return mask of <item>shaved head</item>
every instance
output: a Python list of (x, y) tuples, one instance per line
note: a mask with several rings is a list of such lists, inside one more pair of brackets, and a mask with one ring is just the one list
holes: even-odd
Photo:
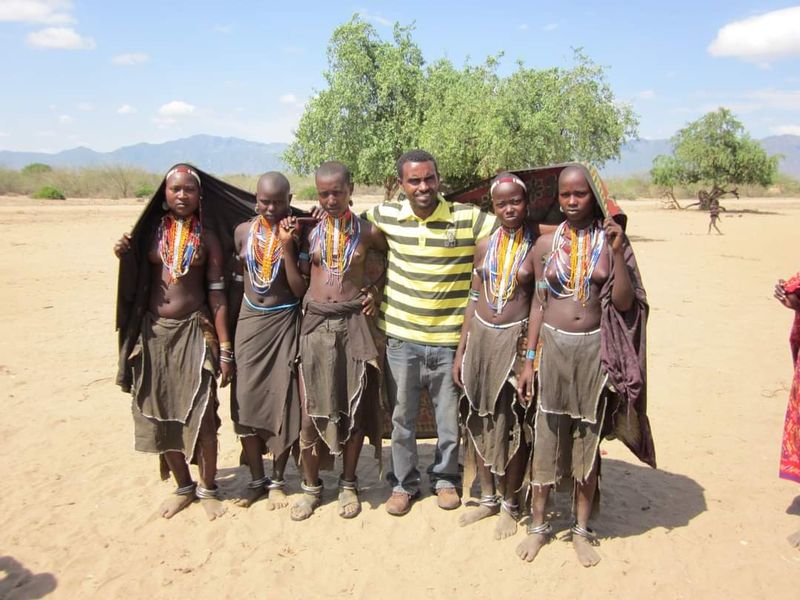
[(290, 184), (287, 178), (282, 173), (273, 171), (262, 174), (259, 178), (257, 185), (257, 191), (262, 191), (271, 194), (278, 194), (289, 195), (290, 189)]
[(564, 168), (559, 175), (559, 183), (568, 179), (569, 178), (579, 175), (581, 177), (588, 183), (584, 169), (578, 166), (573, 165)]
[(352, 185), (352, 177), (349, 168), (344, 164), (338, 161), (328, 161), (321, 164), (315, 172), (315, 177), (323, 179), (332, 178), (339, 178), (347, 184)]

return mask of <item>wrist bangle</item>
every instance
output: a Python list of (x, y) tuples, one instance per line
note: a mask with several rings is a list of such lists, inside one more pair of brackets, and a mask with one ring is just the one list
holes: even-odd
[(528, 349), (526, 352), (526, 359), (529, 360), (534, 360), (536, 355), (536, 351), (533, 349)]

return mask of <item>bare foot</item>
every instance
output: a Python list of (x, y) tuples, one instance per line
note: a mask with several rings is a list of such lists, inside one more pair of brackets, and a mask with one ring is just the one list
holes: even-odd
[(501, 540), (514, 535), (517, 530), (517, 520), (506, 510), (501, 510), (498, 521), (495, 528), (494, 536), (496, 540)]
[(459, 517), (458, 524), (463, 527), (474, 523), (478, 521), (498, 513), (499, 509), (499, 505), (490, 506), (486, 505), (480, 505), (477, 507), (469, 509)]
[(192, 503), (196, 498), (195, 493), (189, 494), (180, 494), (182, 495), (173, 494), (162, 503), (158, 510), (158, 514), (164, 518), (169, 519)]
[(200, 501), (204, 509), (209, 520), (212, 521), (220, 517), (226, 513), (227, 509), (221, 501), (216, 498), (201, 498)]
[(243, 497), (240, 498), (234, 501), (235, 505), (240, 507), (247, 508), (266, 495), (267, 493), (264, 487), (260, 486), (256, 488), (252, 488), (248, 486), (245, 490)]
[(338, 499), (339, 507), (339, 515), (344, 518), (348, 519), (357, 516), (361, 510), (361, 505), (356, 490), (348, 488), (340, 488)]
[(269, 489), (268, 498), (266, 502), (267, 510), (273, 510), (285, 508), (289, 504), (288, 499), (283, 489), (277, 488)]
[(538, 533), (534, 534), (528, 534), (524, 540), (517, 546), (516, 551), (519, 558), (530, 563), (535, 559), (542, 547), (548, 543), (549, 539), (549, 535), (542, 533)]
[(788, 536), (787, 540), (791, 546), (800, 550), (800, 530), (799, 530)]
[(580, 563), (585, 567), (590, 567), (594, 566), (600, 562), (601, 558), (598, 553), (594, 550), (592, 543), (589, 539), (575, 534), (573, 534), (573, 545)]
[(304, 493), (298, 501), (291, 507), (290, 515), (291, 519), (297, 521), (301, 521), (309, 518), (313, 513), (316, 507), (318, 507), (320, 503), (320, 499), (318, 495), (309, 493)]

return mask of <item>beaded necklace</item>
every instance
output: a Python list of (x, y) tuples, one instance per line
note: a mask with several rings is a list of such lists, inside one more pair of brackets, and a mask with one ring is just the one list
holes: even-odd
[(599, 261), (600, 255), (605, 242), (605, 230), (596, 222), (583, 229), (573, 229), (566, 221), (561, 223), (554, 234), (551, 253), (545, 264), (545, 274), (551, 264), (554, 263), (558, 287), (553, 286), (545, 276), (549, 291), (556, 297), (561, 298), (574, 297), (575, 301), (579, 301), (585, 306), (590, 296), (591, 284), (591, 277)]
[(520, 227), (512, 232), (501, 226), (490, 237), (483, 263), (483, 281), (484, 293), (489, 307), (499, 314), (513, 295), (517, 284), (517, 274), (533, 243), (533, 238), (530, 232), (524, 227)]
[(343, 277), (349, 268), (354, 253), (360, 239), (360, 222), (349, 209), (342, 217), (337, 218), (327, 215), (316, 225), (311, 235), (311, 245), (312, 249), (320, 248), (320, 260), (323, 270), (328, 274), (328, 283), (338, 282), (341, 287)]
[(248, 274), (253, 291), (262, 296), (266, 295), (280, 270), (283, 257), (283, 246), (277, 235), (277, 224), (271, 226), (265, 217), (259, 216), (251, 225), (247, 239), (246, 254), (246, 262)]
[(202, 228), (201, 222), (197, 215), (193, 214), (187, 218), (176, 217), (169, 213), (162, 217), (158, 232), (159, 253), (163, 264), (168, 270), (171, 283), (188, 273), (193, 259), (200, 247)]

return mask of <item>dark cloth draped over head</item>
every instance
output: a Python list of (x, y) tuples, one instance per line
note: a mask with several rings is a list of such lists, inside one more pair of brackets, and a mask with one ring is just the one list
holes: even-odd
[[(166, 182), (165, 178), (148, 203), (131, 231), (131, 250), (120, 259), (118, 278), (116, 316), (116, 328), (118, 332), (119, 360), (116, 382), (125, 392), (131, 389), (132, 375), (128, 358), (139, 335), (143, 317), (148, 305), (150, 290), (150, 265), (147, 254), (164, 212)], [(200, 176), (202, 197), (200, 204), (203, 228), (213, 230), (217, 235), (221, 243), (225, 265), (226, 290), (229, 290), (234, 256), (233, 232), (236, 226), (255, 215), (255, 195), (236, 187), (192, 166), (192, 169)], [(292, 207), (292, 214), (306, 214)]]

